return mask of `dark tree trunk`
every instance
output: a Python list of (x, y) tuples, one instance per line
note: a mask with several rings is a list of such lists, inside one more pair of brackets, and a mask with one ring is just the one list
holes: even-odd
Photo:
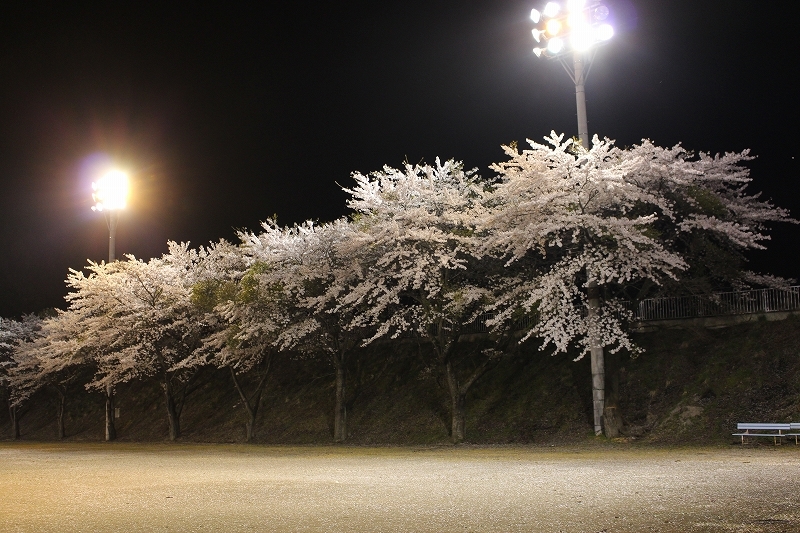
[(246, 441), (251, 442), (255, 436), (255, 424), (257, 415), (260, 407), (262, 394), (264, 389), (269, 372), (271, 357), (266, 360), (266, 367), (254, 393), (252, 400), (247, 397), (241, 385), (233, 367), (229, 367), (232, 378), (236, 389), (248, 413), (248, 420), (246, 424)]
[(58, 394), (57, 411), (57, 438), (61, 440), (66, 437), (65, 430), (64, 417), (66, 398), (66, 391), (60, 387), (56, 388)]
[(162, 385), (164, 390), (168, 417), (169, 429), (169, 440), (174, 441), (181, 437), (180, 422), (180, 414), (176, 404), (175, 397), (172, 390), (172, 385), (170, 379), (165, 379)]
[(343, 351), (334, 356), (334, 361), (336, 378), (335, 393), (334, 433), (334, 442), (344, 442), (347, 437), (347, 432), (346, 417), (347, 413), (345, 396), (346, 390), (345, 355)]
[(498, 360), (494, 355), (486, 358), (463, 383), (459, 383), (457, 375), (450, 356), (450, 347), (440, 351), (440, 361), (443, 365), (448, 391), (450, 395), (451, 413), (451, 439), (454, 444), (462, 442), (465, 438), (465, 407), (467, 394), (473, 384), (494, 366)]
[(114, 400), (114, 392), (112, 386), (107, 384), (106, 389), (105, 422), (105, 441), (111, 441), (115, 440), (117, 436), (115, 426), (114, 415), (115, 417)]
[(11, 423), (11, 438), (17, 441), (20, 437), (20, 429), (19, 422), (21, 415), (16, 405), (11, 405), (9, 408), (9, 412)]
[(620, 436), (623, 431), (623, 423), (622, 416), (619, 406), (619, 377), (621, 366), (620, 353), (609, 353), (606, 358), (606, 375), (607, 379), (606, 384), (606, 404), (604, 409), (603, 422), (604, 433), (607, 438), (615, 438)]
[(463, 441), (465, 437), (465, 397), (461, 395), (456, 374), (451, 361), (448, 357), (444, 363), (444, 367), (445, 379), (450, 397), (451, 431), (450, 430), (451, 438), (453, 443), (458, 443)]
[(453, 444), (461, 442), (465, 439), (465, 412), (466, 394), (457, 394), (455, 398), (451, 398), (451, 407), (452, 413), (451, 432)]

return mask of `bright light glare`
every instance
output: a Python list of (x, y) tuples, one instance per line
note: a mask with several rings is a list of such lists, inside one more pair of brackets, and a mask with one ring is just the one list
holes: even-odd
[(585, 22), (585, 14), (581, 11), (571, 11), (567, 18), (567, 22), (570, 27), (573, 28), (577, 27)]
[(123, 172), (116, 170), (112, 170), (103, 175), (98, 181), (91, 184), (94, 191), (93, 195), (96, 205), (91, 208), (97, 211), (123, 209), (126, 205), (126, 201), (128, 193), (128, 176)]
[(538, 23), (539, 22), (541, 18), (541, 13), (537, 10), (532, 8), (530, 17), (531, 19), (534, 23)]
[(556, 19), (552, 19), (547, 22), (545, 27), (548, 34), (554, 36), (558, 34), (562, 29), (562, 25), (560, 21)]
[(558, 3), (554, 2), (548, 2), (543, 10), (543, 14), (548, 17), (555, 17), (560, 12), (560, 7)]
[(548, 42), (547, 51), (553, 54), (557, 54), (562, 51), (564, 47), (564, 43), (562, 39), (558, 38), (553, 38)]
[(538, 57), (542, 57), (541, 56), (544, 50), (541, 48), (538, 47), (533, 49), (533, 53)]
[(585, 24), (581, 24), (573, 30), (570, 36), (570, 43), (573, 49), (579, 52), (588, 50), (594, 43), (594, 38), (592, 28)]
[(541, 38), (544, 32), (541, 30), (537, 29), (533, 29), (532, 32), (533, 37), (537, 43), (541, 42)]
[(572, 11), (582, 10), (584, 8), (585, 4), (585, 0), (568, 0), (567, 5), (569, 10)]
[(614, 34), (614, 30), (612, 26), (608, 24), (603, 24), (598, 27), (596, 31), (596, 35), (598, 40), (603, 41), (608, 40), (612, 38)]

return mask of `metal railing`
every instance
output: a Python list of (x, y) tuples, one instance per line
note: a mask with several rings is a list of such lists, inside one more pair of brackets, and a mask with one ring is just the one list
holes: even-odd
[(761, 289), (720, 293), (708, 295), (654, 298), (646, 299), (639, 302), (634, 313), (636, 320), (643, 321), (707, 317), (727, 315), (752, 314), (780, 311), (790, 311), (800, 309), (800, 286), (794, 286), (786, 289)]
[[(476, 333), (486, 333), (492, 329), (487, 325), (487, 321), (495, 318), (496, 314), (492, 312), (486, 312), (478, 316), (469, 329)], [(529, 315), (526, 315), (514, 321), (511, 330), (522, 330), (530, 328), (536, 321), (537, 317)]]
[[(800, 310), (800, 285), (783, 289), (760, 289), (745, 291), (735, 291), (705, 295), (653, 298), (642, 300), (637, 304), (630, 302), (628, 309), (632, 310), (634, 321), (649, 321), (763, 313), (768, 312)], [(478, 316), (469, 329), (479, 334), (490, 330), (486, 323), (496, 315), (488, 311)], [(528, 315), (513, 323), (512, 329), (527, 329), (535, 323), (536, 317)]]

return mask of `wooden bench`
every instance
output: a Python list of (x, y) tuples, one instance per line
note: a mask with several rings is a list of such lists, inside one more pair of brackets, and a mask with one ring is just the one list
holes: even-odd
[(794, 436), (797, 442), (797, 434), (791, 433), (792, 429), (796, 429), (800, 430), (800, 424), (784, 423), (737, 423), (737, 429), (741, 433), (734, 433), (733, 436), (740, 436), (743, 445), (745, 441), (745, 437), (766, 437), (773, 438), (775, 444), (777, 445), (781, 439), (790, 436)]

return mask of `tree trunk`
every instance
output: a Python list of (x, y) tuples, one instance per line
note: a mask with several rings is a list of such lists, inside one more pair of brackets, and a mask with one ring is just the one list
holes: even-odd
[(117, 436), (116, 433), (114, 417), (115, 413), (114, 404), (114, 392), (112, 387), (110, 384), (106, 386), (105, 426), (105, 441), (111, 441), (115, 440)]
[(269, 371), (270, 359), (267, 359), (267, 365), (263, 375), (258, 384), (251, 403), (240, 384), (233, 367), (229, 367), (235, 387), (246, 409), (248, 416), (248, 420), (246, 423), (246, 442), (252, 441), (255, 435), (255, 427), (256, 417), (260, 407), (262, 393), (264, 388)]
[(603, 421), (605, 436), (609, 438), (615, 438), (621, 436), (623, 429), (623, 422), (621, 413), (619, 407), (619, 382), (621, 365), (619, 352), (615, 354), (609, 353), (606, 359), (606, 394)]
[(167, 409), (169, 428), (169, 438), (172, 442), (179, 438), (181, 434), (179, 418), (179, 414), (172, 389), (171, 381), (167, 378), (162, 385), (164, 390)]
[(444, 367), (445, 377), (450, 398), (451, 410), (451, 439), (454, 444), (464, 441), (465, 436), (465, 394), (461, 394), (456, 374), (450, 358), (444, 355)]
[(57, 390), (58, 394), (57, 413), (57, 436), (60, 440), (65, 438), (65, 434), (64, 415), (66, 399), (66, 392), (59, 387)]
[(473, 384), (488, 371), (496, 365), (500, 352), (495, 351), (493, 355), (488, 357), (460, 384), (451, 360), (449, 351), (450, 347), (439, 349), (439, 359), (442, 364), (450, 397), (451, 411), (451, 429), (450, 433), (453, 444), (461, 443), (465, 438), (465, 411), (466, 397)]
[(345, 355), (342, 351), (334, 356), (334, 361), (336, 377), (335, 394), (334, 431), (334, 442), (343, 442), (347, 439), (346, 410), (346, 400), (345, 396), (346, 390)]
[(18, 440), (20, 437), (20, 433), (19, 420), (21, 416), (18, 410), (16, 405), (10, 405), (9, 408), (9, 412), (11, 423), (11, 438), (14, 440)]
[(457, 394), (451, 401), (452, 419), (451, 426), (452, 443), (461, 443), (465, 438), (465, 406), (466, 394)]

